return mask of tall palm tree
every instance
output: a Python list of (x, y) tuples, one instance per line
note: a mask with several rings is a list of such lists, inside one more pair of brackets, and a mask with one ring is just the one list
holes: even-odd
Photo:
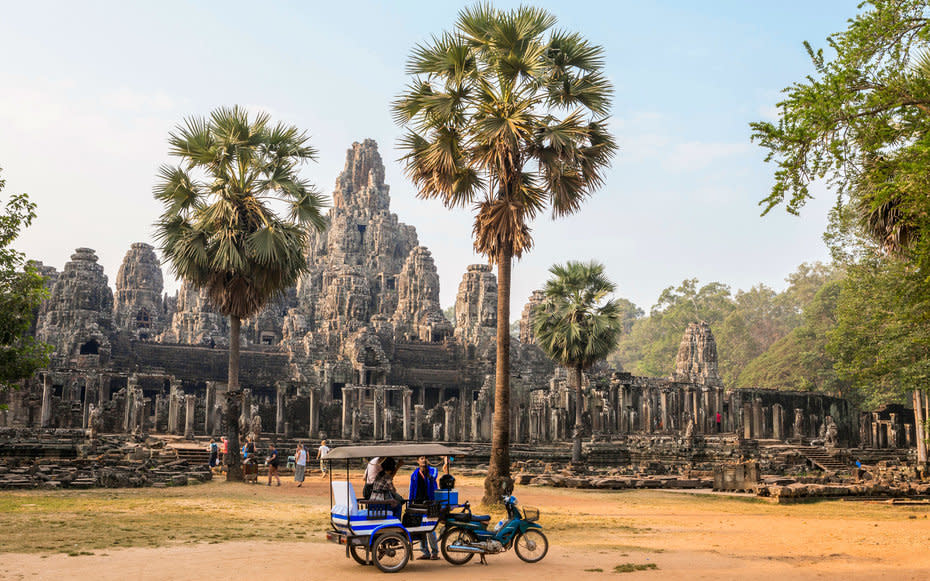
[(615, 290), (615, 285), (605, 277), (603, 265), (593, 261), (586, 263), (570, 261), (563, 265), (554, 265), (549, 270), (553, 277), (547, 281), (544, 289), (545, 299), (532, 311), (532, 323), (538, 346), (555, 362), (569, 369), (576, 394), (573, 436), (572, 462), (576, 464), (581, 462), (581, 441), (583, 402), (582, 391), (583, 371), (598, 361), (603, 360), (614, 350), (623, 331), (622, 308), (615, 300), (606, 298)]
[(406, 171), (423, 199), (437, 198), (448, 208), (474, 206), (476, 213), (473, 228), (474, 248), (498, 268), (498, 295), (495, 398), (491, 457), (483, 502), (493, 504), (513, 488), (510, 473), (510, 301), (512, 260), (532, 248), (530, 222), (548, 206), (555, 218), (576, 212), (585, 198), (604, 183), (604, 172), (617, 148), (606, 124), (613, 88), (603, 73), (603, 49), (574, 33), (554, 29), (557, 20), (545, 10), (525, 6), (509, 11), (497, 10), (485, 3), (461, 11), (452, 30), (414, 48), (406, 66), (413, 80), (393, 104), (396, 121), (408, 129), (400, 144)]
[[(268, 115), (260, 112), (252, 120), (245, 110), (237, 106), (214, 110), (207, 119), (189, 118), (169, 134), (170, 153), (181, 160), (178, 166), (161, 166), (153, 195), (164, 204), (164, 211), (156, 226), (156, 238), (175, 275), (205, 290), (220, 313), (230, 318), (230, 335), (226, 426), (230, 449), (227, 457), (228, 479), (241, 481), (238, 421), (241, 396), (239, 376), (241, 320), (257, 313), (266, 303), (294, 284), (307, 267), (304, 253), (308, 240), (308, 227), (322, 230), (326, 224), (320, 210), (324, 203), (312, 185), (298, 176), (298, 166), (315, 157), (316, 151), (308, 145), (308, 136), (293, 126), (272, 123)], [(286, 205), (287, 217), (281, 218), (272, 207), (273, 203)]]

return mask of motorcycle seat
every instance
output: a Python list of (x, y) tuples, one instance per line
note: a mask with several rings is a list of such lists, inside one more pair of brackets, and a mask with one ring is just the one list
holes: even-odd
[(474, 515), (473, 514), (472, 519), (476, 521), (485, 522), (490, 520), (490, 515)]

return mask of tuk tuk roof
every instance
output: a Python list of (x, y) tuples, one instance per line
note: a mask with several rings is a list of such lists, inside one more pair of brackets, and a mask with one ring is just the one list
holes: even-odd
[(399, 457), (440, 456), (447, 456), (466, 455), (467, 451), (461, 448), (456, 448), (434, 443), (411, 443), (407, 444), (395, 444), (339, 447), (331, 450), (322, 458), (326, 460), (380, 457), (384, 456)]

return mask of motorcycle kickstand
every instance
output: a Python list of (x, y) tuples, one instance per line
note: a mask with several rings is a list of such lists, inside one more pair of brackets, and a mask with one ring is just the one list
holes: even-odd
[(487, 561), (486, 560), (486, 555), (483, 553), (479, 553), (480, 560), (480, 564), (487, 565), (488, 565)]

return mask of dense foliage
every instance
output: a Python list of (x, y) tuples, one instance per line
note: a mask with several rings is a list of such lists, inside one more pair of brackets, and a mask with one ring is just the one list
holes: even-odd
[[(32, 376), (37, 369), (47, 365), (50, 347), (34, 339), (29, 332), (35, 320), (38, 307), (47, 294), (43, 279), (21, 253), (11, 247), (23, 229), (29, 226), (36, 216), (35, 205), (24, 193), (10, 196), (6, 204), (4, 213), (0, 215), (0, 389), (14, 388), (18, 381)], [(5, 187), (5, 181), (0, 178), (0, 192)]]
[(872, 403), (901, 399), (912, 389), (927, 389), (930, 378), (930, 319), (930, 174), (927, 169), (930, 165), (930, 4), (925, 0), (873, 0), (864, 4), (846, 30), (828, 37), (829, 53), (807, 46), (816, 73), (784, 90), (787, 97), (778, 104), (779, 121), (752, 123), (753, 138), (768, 151), (767, 161), (777, 164), (772, 191), (763, 202), (766, 212), (784, 202), (788, 211), (796, 213), (810, 196), (809, 185), (824, 178), (838, 196), (828, 237), (836, 259), (846, 273), (836, 304), (834, 330), (828, 334), (829, 353), (835, 358), (834, 369), (862, 400)]

